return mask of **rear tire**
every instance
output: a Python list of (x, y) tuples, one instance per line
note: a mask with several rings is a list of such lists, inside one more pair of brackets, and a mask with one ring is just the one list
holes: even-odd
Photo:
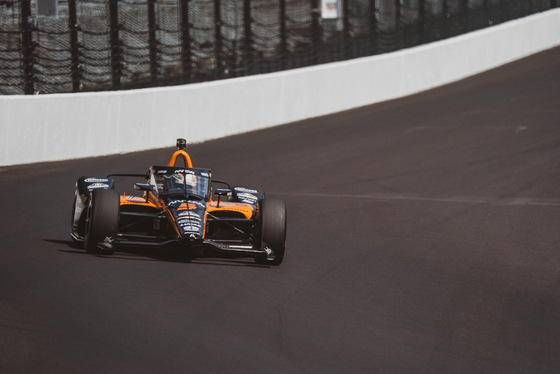
[(116, 233), (118, 229), (118, 224), (120, 200), (118, 192), (114, 190), (102, 189), (95, 189), (92, 193), (87, 215), (87, 219), (85, 233), (85, 248), (88, 253), (93, 253), (112, 254), (114, 249), (100, 249), (97, 244), (104, 241), (106, 237)]
[(78, 232), (74, 230), (74, 223), (76, 207), (76, 202), (78, 198), (75, 194), (74, 199), (74, 201), (72, 209), (71, 224), (71, 234), (72, 246), (73, 248), (82, 249), (84, 248), (84, 242), (82, 241), (77, 240), (74, 236), (74, 235), (79, 233)]
[(285, 203), (277, 199), (266, 198), (262, 201), (261, 210), (261, 250), (268, 246), (274, 253), (274, 259), (268, 259), (266, 254), (260, 254), (255, 257), (255, 262), (259, 264), (268, 265), (280, 265), (283, 261), (285, 250), (287, 219)]

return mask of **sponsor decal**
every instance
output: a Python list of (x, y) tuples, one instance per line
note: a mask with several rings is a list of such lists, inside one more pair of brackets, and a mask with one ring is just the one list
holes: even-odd
[(198, 230), (200, 230), (200, 225), (196, 222), (191, 222), (189, 223), (185, 223), (179, 226), (184, 229), (186, 227), (190, 227), (194, 229), (195, 227)]
[(169, 202), (168, 206), (169, 204), (169, 206), (181, 203), (185, 203), (187, 201), (185, 200), (174, 200), (170, 202)]
[(258, 200), (258, 197), (254, 195), (247, 193), (238, 193), (237, 196), (240, 199), (248, 200), (250, 201), (254, 201)]
[(183, 231), (184, 232), (194, 232), (198, 233), (200, 231), (199, 228), (200, 227), (190, 226), (181, 226), (181, 228)]
[(90, 190), (90, 191), (94, 189), (104, 188), (109, 189), (110, 187), (108, 184), (104, 183), (94, 183), (92, 184), (87, 186), (88, 190)]
[(234, 190), (236, 191), (248, 193), (256, 194), (259, 192), (256, 190), (250, 189), (242, 187), (235, 187)]
[(177, 222), (177, 224), (181, 226), (185, 226), (189, 225), (196, 226), (200, 226), (201, 221), (191, 220), (182, 220)]
[(177, 224), (180, 225), (200, 225), (198, 224), (202, 221), (200, 219), (196, 218), (194, 219), (181, 219), (177, 221)]
[(198, 213), (187, 211), (183, 212), (179, 212), (177, 215), (177, 217), (180, 217), (187, 216), (194, 219), (195, 218), (200, 219), (200, 215)]
[(240, 202), (250, 204), (254, 204), (257, 202), (255, 201), (244, 199), (240, 199)]
[(203, 202), (195, 201), (179, 200), (175, 200), (168, 203), (168, 206), (173, 207), (177, 205), (179, 205), (176, 210), (193, 210), (198, 208), (202, 208), (206, 207), (205, 203)]
[(177, 208), (178, 212), (180, 210), (196, 210), (198, 207), (199, 206), (195, 203), (190, 202), (188, 203), (183, 203)]
[(84, 181), (89, 183), (94, 182), (107, 182), (110, 180), (106, 178), (87, 178)]
[(191, 174), (195, 174), (195, 171), (187, 169), (179, 169), (172, 171), (176, 174), (178, 173)]

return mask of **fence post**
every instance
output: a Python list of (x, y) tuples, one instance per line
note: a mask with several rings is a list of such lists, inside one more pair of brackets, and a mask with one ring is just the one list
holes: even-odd
[(252, 26), (251, 9), (251, 0), (244, 0), (243, 16), (244, 22), (244, 47), (243, 45), (244, 53), (243, 60), (247, 70), (246, 69), (245, 74), (249, 74), (252, 70), (253, 54), (253, 42), (251, 24)]
[(350, 23), (349, 0), (340, 0), (344, 3), (342, 4), (343, 24), (343, 59), (348, 59), (353, 57), (354, 50), (353, 45), (354, 40), (350, 35), (350, 27), (351, 27)]
[(34, 94), (34, 72), (33, 59), (34, 45), (32, 39), (32, 29), (29, 23), (29, 19), (31, 11), (30, 6), (30, 0), (23, 0), (21, 3), (21, 22), (20, 26), (22, 47), (23, 67), (23, 72), (24, 94)]
[(369, 12), (370, 10), (369, 19), (369, 40), (371, 51), (373, 55), (377, 54), (379, 49), (378, 46), (378, 42), (377, 38), (378, 32), (376, 13), (376, 5), (375, 7), (376, 0), (369, 0)]
[(286, 0), (280, 0), (280, 47), (281, 65), (281, 69), (286, 69), (287, 65), (286, 63), (287, 55), (287, 23), (286, 4)]
[(157, 82), (158, 69), (157, 58), (157, 45), (156, 34), (155, 11), (155, 0), (148, 0), (147, 6), (148, 16), (148, 29), (149, 35), (148, 35), (150, 67), (150, 76), (153, 83)]
[(182, 50), (181, 54), (182, 64), (182, 79), (183, 83), (190, 83), (191, 79), (191, 53), (192, 55), (190, 39), (189, 1), (191, 0), (180, 0), (180, 16), (182, 36)]
[(419, 13), (420, 33), (420, 37), (419, 42), (421, 43), (425, 43), (426, 41), (426, 30), (425, 9), (425, 0), (419, 0)]
[(449, 17), (448, 8), (448, 0), (442, 0), (442, 16), (440, 22), (441, 32), (439, 36), (439, 39), (443, 39), (449, 37), (451, 33), (449, 30), (449, 21), (448, 15)]
[(221, 28), (222, 24), (221, 17), (221, 7), (220, 0), (214, 0), (214, 10), (215, 32), (215, 47), (216, 69), (217, 77), (220, 78), (222, 77), (222, 69), (223, 65), (222, 52), (222, 37)]
[(81, 76), (80, 74), (79, 51), (77, 29), (77, 21), (76, 0), (68, 0), (69, 23), (70, 39), (71, 67), (72, 91), (77, 93), (80, 89), (80, 80)]
[[(311, 4), (312, 10), (312, 31), (311, 29), (312, 37), (312, 42), (313, 46), (314, 54), (312, 58), (313, 63), (316, 64), (320, 62), (320, 53), (321, 51), (320, 44), (322, 37), (320, 30), (319, 18), (321, 13), (320, 4), (319, 0), (312, 0)], [(307, 62), (305, 65), (309, 65)]]
[(468, 0), (462, 0), (461, 3), (461, 9), (463, 22), (463, 27), (461, 33), (463, 33), (467, 32), (471, 30), (471, 22), (472, 14), (471, 10), (468, 5)]
[(119, 30), (118, 7), (118, 0), (109, 0), (110, 33), (111, 55), (112, 90), (116, 90), (120, 89), (121, 77), (122, 70), (121, 63), (121, 47), (119, 37)]
[(404, 47), (405, 43), (404, 39), (405, 35), (405, 31), (403, 26), (404, 24), (403, 20), (404, 16), (403, 14), (404, 10), (403, 6), (401, 5), (401, 1), (396, 0), (395, 5), (395, 30), (393, 31), (396, 35), (396, 40), (395, 45), (391, 49), (398, 50)]

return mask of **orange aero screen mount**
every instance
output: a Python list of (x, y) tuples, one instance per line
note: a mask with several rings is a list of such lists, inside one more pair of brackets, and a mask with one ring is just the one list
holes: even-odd
[(179, 149), (172, 155), (170, 160), (168, 164), (169, 167), (174, 167), (176, 163), (178, 157), (182, 157), (183, 158), (185, 163), (185, 167), (189, 168), (193, 168), (192, 163), (190, 157), (187, 152), (181, 149)]

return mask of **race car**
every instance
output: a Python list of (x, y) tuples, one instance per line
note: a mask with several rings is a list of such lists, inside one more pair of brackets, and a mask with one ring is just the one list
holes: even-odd
[[(194, 168), (189, 154), (184, 150), (186, 143), (185, 139), (177, 139), (177, 149), (166, 166), (151, 166), (145, 174), (110, 174), (103, 178), (86, 176), (77, 179), (72, 211), (71, 238), (76, 245), (84, 247), (87, 252), (110, 255), (116, 250), (128, 247), (173, 248), (191, 258), (220, 255), (235, 257), (252, 257), (257, 264), (270, 265), (280, 265), (284, 259), (287, 219), (285, 202), (267, 197), (261, 189), (252, 187), (231, 186), (226, 182), (212, 179), (211, 169)], [(119, 194), (115, 188), (115, 177), (138, 178), (142, 181), (133, 184), (137, 194)], [(182, 160), (185, 165), (177, 165)]]

